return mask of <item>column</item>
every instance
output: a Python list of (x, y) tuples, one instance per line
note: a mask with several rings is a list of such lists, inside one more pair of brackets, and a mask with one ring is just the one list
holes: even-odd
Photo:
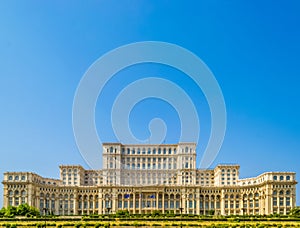
[(185, 215), (187, 213), (186, 206), (186, 199), (185, 194), (183, 194), (182, 199), (182, 203), (183, 205), (182, 206), (183, 210), (182, 210)]
[(279, 214), (279, 206), (280, 208), (279, 204), (280, 206), (280, 201), (279, 200), (280, 198), (277, 191), (277, 212), (275, 213)]
[(285, 216), (286, 214), (286, 208), (287, 210), (286, 205), (286, 196), (284, 192), (283, 199), (284, 213)]
[(225, 204), (223, 196), (221, 196), (220, 203), (221, 215), (225, 215)]
[(73, 205), (74, 209), (73, 207), (74, 215), (76, 215), (78, 214), (78, 195), (76, 190), (74, 193)]
[(239, 201), (240, 215), (246, 214), (245, 213), (245, 212), (243, 208), (243, 198), (241, 193), (240, 195), (239, 198), (240, 196)]
[(57, 214), (58, 216), (59, 212), (59, 199), (56, 195), (55, 198), (55, 214)]
[(102, 201), (102, 195), (100, 192), (98, 200), (98, 212), (99, 214), (103, 214)]
[(160, 209), (158, 208), (159, 200), (159, 193), (157, 190), (155, 197), (156, 195), (156, 210)]
[(233, 203), (234, 215), (236, 215), (237, 208), (236, 207), (236, 199), (235, 197)]
[(200, 215), (200, 197), (198, 192), (196, 195), (196, 214), (199, 215)]
[[(93, 195), (93, 214), (95, 214), (96, 210), (96, 202), (97, 198), (96, 200), (96, 195)], [(99, 205), (98, 204), (98, 206), (99, 206)]]
[(250, 204), (249, 193), (247, 196), (247, 213), (249, 216), (250, 212)]
[(162, 197), (162, 211), (163, 215), (165, 212), (165, 202), (164, 204), (165, 200), (164, 195), (165, 195), (163, 190)]
[(133, 214), (137, 213), (136, 212), (136, 195), (134, 191), (133, 193)]
[(142, 194), (143, 193), (139, 192), (139, 214), (143, 213), (142, 212)]
[(115, 213), (116, 212), (117, 200), (115, 194), (112, 194), (111, 201), (112, 204), (111, 213)]
[(214, 200), (214, 206), (215, 216), (217, 213), (217, 195), (215, 195)]

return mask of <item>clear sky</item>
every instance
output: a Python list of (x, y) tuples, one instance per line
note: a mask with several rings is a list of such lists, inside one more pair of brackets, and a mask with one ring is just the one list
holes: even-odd
[[(222, 148), (212, 167), (219, 163), (237, 163), (241, 165), (240, 177), (251, 177), (266, 171), (294, 171), (300, 174), (300, 89), (300, 57), (300, 1), (178, 1), (36, 1), (0, 1), (0, 154), (0, 173), (7, 171), (31, 171), (47, 177), (58, 177), (59, 173), (58, 164), (80, 164), (88, 168), (77, 148), (72, 130), (72, 108), (75, 91), (83, 75), (90, 65), (105, 53), (122, 45), (134, 42), (151, 40), (170, 42), (181, 46), (193, 52), (204, 61), (214, 74), (222, 90), (226, 104), (227, 114), (227, 131)], [(102, 141), (116, 141), (110, 122), (110, 113), (113, 102), (120, 90), (133, 81), (147, 76), (157, 76), (173, 81), (187, 92), (196, 106), (201, 120), (201, 130), (198, 151), (200, 158), (207, 143), (210, 129), (209, 109), (203, 95), (191, 80), (180, 72), (158, 64), (141, 64), (125, 69), (112, 78), (100, 95), (96, 108), (96, 123), (98, 131), (102, 133)], [(149, 99), (139, 103), (132, 111), (129, 121), (133, 132), (138, 137), (145, 139), (149, 137), (148, 122), (155, 117), (163, 118), (168, 128), (166, 143), (176, 143), (180, 133), (180, 122), (175, 110), (168, 104), (158, 99)], [(300, 192), (298, 188), (297, 193), (297, 204), (300, 204)]]

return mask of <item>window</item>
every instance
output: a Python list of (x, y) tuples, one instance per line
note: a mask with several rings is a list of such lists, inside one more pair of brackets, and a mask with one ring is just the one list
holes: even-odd
[(13, 178), (14, 177), (10, 176), (9, 175), (8, 180), (12, 180)]
[(24, 181), (25, 180), (25, 176), (22, 176), (21, 179), (22, 180)]
[(279, 206), (283, 206), (283, 197), (280, 197), (279, 200)]
[(15, 176), (15, 180), (19, 180), (19, 176)]
[(286, 206), (290, 206), (290, 197), (286, 197)]
[(286, 180), (289, 181), (290, 181), (290, 176), (286, 176)]
[(273, 176), (273, 180), (276, 181), (277, 180), (277, 176)]
[(283, 181), (284, 179), (284, 177), (282, 176), (280, 176), (280, 181)]

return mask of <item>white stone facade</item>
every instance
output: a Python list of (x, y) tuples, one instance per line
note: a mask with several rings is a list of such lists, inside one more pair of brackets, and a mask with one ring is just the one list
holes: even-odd
[(36, 174), (28, 172), (4, 172), (4, 207), (11, 205), (16, 206), (23, 203), (27, 203), (38, 208), (43, 212), (45, 208), (49, 212), (62, 215), (103, 213), (114, 213), (119, 210), (128, 210), (132, 213), (149, 213), (156, 209), (163, 212), (170, 211), (177, 213), (206, 214), (238, 215), (249, 214), (286, 214), (295, 206), (296, 198), (296, 179), (294, 172), (267, 172), (253, 178), (239, 179), (239, 165), (227, 164), (204, 170), (196, 168), (196, 144), (188, 143), (153, 145), (123, 145), (119, 143), (103, 143), (103, 170), (85, 170), (81, 165), (60, 165), (60, 180), (44, 178)]

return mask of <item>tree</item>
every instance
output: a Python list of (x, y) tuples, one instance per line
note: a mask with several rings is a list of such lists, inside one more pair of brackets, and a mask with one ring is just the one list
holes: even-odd
[(0, 211), (0, 217), (4, 217), (11, 218), (17, 216), (22, 216), (33, 217), (40, 216), (40, 213), (38, 209), (34, 207), (32, 207), (27, 204), (22, 204), (17, 207), (13, 206), (9, 206), (6, 208), (2, 208)]
[(30, 214), (31, 208), (28, 204), (27, 204), (22, 204), (18, 206), (17, 209), (17, 215), (22, 216), (26, 216), (29, 212)]
[(294, 208), (290, 211), (289, 215), (294, 216), (300, 216), (300, 207), (299, 206)]
[(5, 215), (6, 211), (7, 210), (3, 207), (0, 211), (0, 217), (3, 217)]
[(8, 217), (9, 218), (13, 217), (17, 215), (17, 208), (13, 206), (8, 206), (6, 209), (4, 216), (4, 217)]

